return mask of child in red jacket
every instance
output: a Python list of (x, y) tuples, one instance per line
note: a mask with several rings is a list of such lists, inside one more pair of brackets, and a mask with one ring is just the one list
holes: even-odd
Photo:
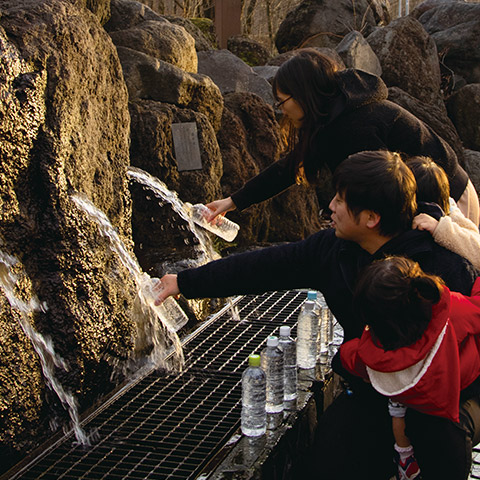
[[(358, 281), (354, 296), (356, 310), (366, 324), (362, 337), (354, 339), (342, 345), (340, 353), (342, 363), (347, 370), (368, 380), (376, 390), (394, 402), (430, 415), (437, 415), (459, 423), (459, 407), (460, 391), (472, 383), (480, 373), (480, 278), (475, 281), (471, 298), (449, 290), (440, 278), (423, 272), (417, 263), (402, 257), (389, 257), (368, 266)], [(419, 476), (419, 469), (413, 457), (413, 449), (404, 433), (405, 426), (401, 418), (393, 418), (393, 429), (396, 442), (395, 451), (400, 454), (397, 478), (411, 479)]]

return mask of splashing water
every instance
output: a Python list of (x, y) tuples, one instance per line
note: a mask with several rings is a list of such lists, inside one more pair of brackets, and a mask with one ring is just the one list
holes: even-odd
[(197, 248), (199, 256), (195, 264), (200, 265), (219, 258), (218, 253), (214, 251), (212, 243), (209, 237), (204, 234), (196, 225), (193, 221), (187, 210), (184, 206), (184, 202), (180, 200), (177, 193), (168, 189), (168, 188), (161, 180), (138, 168), (134, 167), (129, 167), (127, 171), (130, 178), (141, 184), (151, 190), (156, 197), (161, 200), (169, 203), (174, 211), (188, 224), (188, 228), (197, 239), (199, 243)]
[[(169, 339), (173, 345), (176, 358), (175, 367), (181, 371), (184, 361), (182, 346), (176, 331), (177, 326), (170, 312), (165, 305), (155, 306), (148, 293), (154, 280), (148, 274), (142, 271), (136, 259), (128, 250), (106, 215), (84, 196), (79, 194), (74, 194), (72, 198), (75, 204), (97, 223), (101, 234), (109, 239), (113, 251), (117, 253), (122, 263), (128, 270), (135, 282), (137, 289), (137, 299), (140, 304), (140, 311), (135, 317), (138, 333), (137, 343), (141, 346), (147, 343), (154, 344), (148, 359), (155, 367), (161, 366), (165, 358), (165, 348), (163, 334), (158, 327), (158, 322), (163, 326)], [(176, 308), (181, 310), (179, 306), (175, 304)], [(170, 298), (171, 303), (176, 301)]]
[[(168, 189), (168, 188), (161, 180), (138, 168), (134, 167), (128, 167), (128, 173), (129, 177), (139, 183), (151, 190), (157, 198), (170, 204), (172, 208), (181, 218), (187, 222), (189, 229), (199, 242), (198, 251), (199, 249), (199, 256), (195, 262), (196, 266), (202, 265), (210, 261), (220, 258), (220, 256), (214, 249), (211, 239), (206, 235), (196, 226), (183, 203), (179, 198), (177, 193)], [(232, 319), (236, 321), (240, 321), (240, 317), (238, 312), (238, 308), (234, 306), (232, 299), (228, 299), (227, 303), (230, 309)]]
[(80, 421), (78, 411), (78, 406), (75, 398), (71, 394), (67, 392), (56, 378), (54, 371), (55, 367), (68, 371), (68, 366), (62, 358), (56, 354), (51, 339), (44, 337), (33, 328), (28, 319), (28, 315), (36, 311), (40, 311), (44, 312), (48, 309), (46, 303), (41, 303), (35, 296), (27, 303), (17, 297), (15, 293), (15, 288), (18, 278), (13, 272), (11, 268), (19, 262), (14, 257), (0, 251), (0, 284), (12, 308), (20, 312), (19, 321), (21, 328), (30, 340), (39, 358), (42, 370), (47, 386), (55, 392), (63, 405), (68, 411), (77, 443), (86, 446), (90, 446), (90, 440), (80, 426)]

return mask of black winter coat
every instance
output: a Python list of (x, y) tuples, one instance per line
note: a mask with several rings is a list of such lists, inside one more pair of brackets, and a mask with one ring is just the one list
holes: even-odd
[(183, 271), (178, 274), (178, 285), (181, 292), (186, 298), (204, 298), (227, 297), (239, 294), (259, 294), (264, 292), (300, 288), (312, 288), (322, 292), (330, 309), (344, 330), (345, 340), (361, 336), (364, 327), (356, 316), (352, 306), (353, 289), (361, 269), (376, 259), (382, 258), (386, 255), (404, 255), (418, 262), (424, 271), (441, 276), (451, 290), (469, 295), (475, 279), (479, 274), (468, 261), (435, 243), (429, 233), (416, 230), (410, 230), (390, 240), (372, 256), (356, 243), (337, 238), (333, 229), (327, 229), (319, 232), (302, 241), (229, 256), (200, 267)]
[[(466, 188), (468, 176), (460, 165), (452, 148), (427, 125), (406, 110), (394, 103), (387, 100), (388, 92), (386, 85), (379, 77), (359, 70), (350, 69), (337, 72), (341, 93), (333, 103), (332, 112), (325, 126), (320, 129), (313, 142), (313, 147), (308, 154), (310, 161), (320, 169), (324, 164), (333, 172), (340, 163), (351, 154), (367, 150), (388, 150), (410, 156), (421, 155), (430, 157), (445, 170), (450, 182), (451, 195), (457, 202)], [(255, 203), (259, 203), (281, 192), (295, 183), (295, 151), (269, 166), (269, 167), (245, 184), (243, 188), (232, 195), (232, 199), (238, 209), (242, 210)]]

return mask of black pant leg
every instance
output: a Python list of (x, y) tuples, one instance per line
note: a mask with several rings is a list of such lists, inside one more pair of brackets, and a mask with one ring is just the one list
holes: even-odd
[(387, 399), (373, 391), (369, 385), (366, 389), (352, 395), (342, 394), (333, 402), (319, 418), (316, 433), (314, 445), (305, 464), (305, 471), (300, 478), (324, 480), (352, 480), (353, 478), (363, 480), (389, 480), (393, 475), (393, 437), (391, 427), (391, 419), (388, 413)]
[(471, 438), (463, 426), (452, 421), (440, 417), (423, 414), (412, 409), (408, 409), (406, 417), (406, 434), (410, 439), (414, 448), (415, 455), (421, 470), (423, 480), (467, 480), (470, 471), (472, 446)]

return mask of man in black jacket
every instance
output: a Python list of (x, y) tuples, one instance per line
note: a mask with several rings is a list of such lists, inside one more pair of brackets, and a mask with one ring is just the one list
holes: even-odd
[[(332, 213), (333, 228), (316, 233), (303, 241), (230, 256), (195, 269), (184, 270), (177, 275), (167, 275), (162, 278), (163, 291), (159, 292), (157, 302), (163, 301), (167, 296), (181, 293), (187, 298), (225, 297), (235, 295), (296, 288), (314, 288), (322, 292), (331, 310), (344, 329), (345, 340), (360, 336), (364, 328), (352, 307), (352, 292), (358, 275), (363, 267), (386, 255), (402, 255), (417, 261), (424, 271), (441, 276), (451, 290), (469, 294), (478, 273), (468, 261), (436, 244), (427, 232), (411, 230), (413, 216), (418, 211), (415, 197), (416, 185), (414, 177), (399, 155), (385, 151), (356, 153), (347, 158), (336, 170), (333, 178), (336, 194), (330, 205)], [(332, 364), (334, 370), (349, 381), (354, 395), (340, 395), (319, 419), (315, 449), (311, 458), (316, 460), (308, 478), (318, 478), (386, 480), (393, 474), (391, 456), (393, 441), (386, 400), (368, 385), (348, 375), (337, 356)], [(479, 388), (476, 381), (462, 396), (462, 422), (458, 424), (412, 411), (407, 416), (407, 434), (411, 439), (424, 479), (467, 479), (470, 465), (472, 442), (476, 443), (480, 422)]]

